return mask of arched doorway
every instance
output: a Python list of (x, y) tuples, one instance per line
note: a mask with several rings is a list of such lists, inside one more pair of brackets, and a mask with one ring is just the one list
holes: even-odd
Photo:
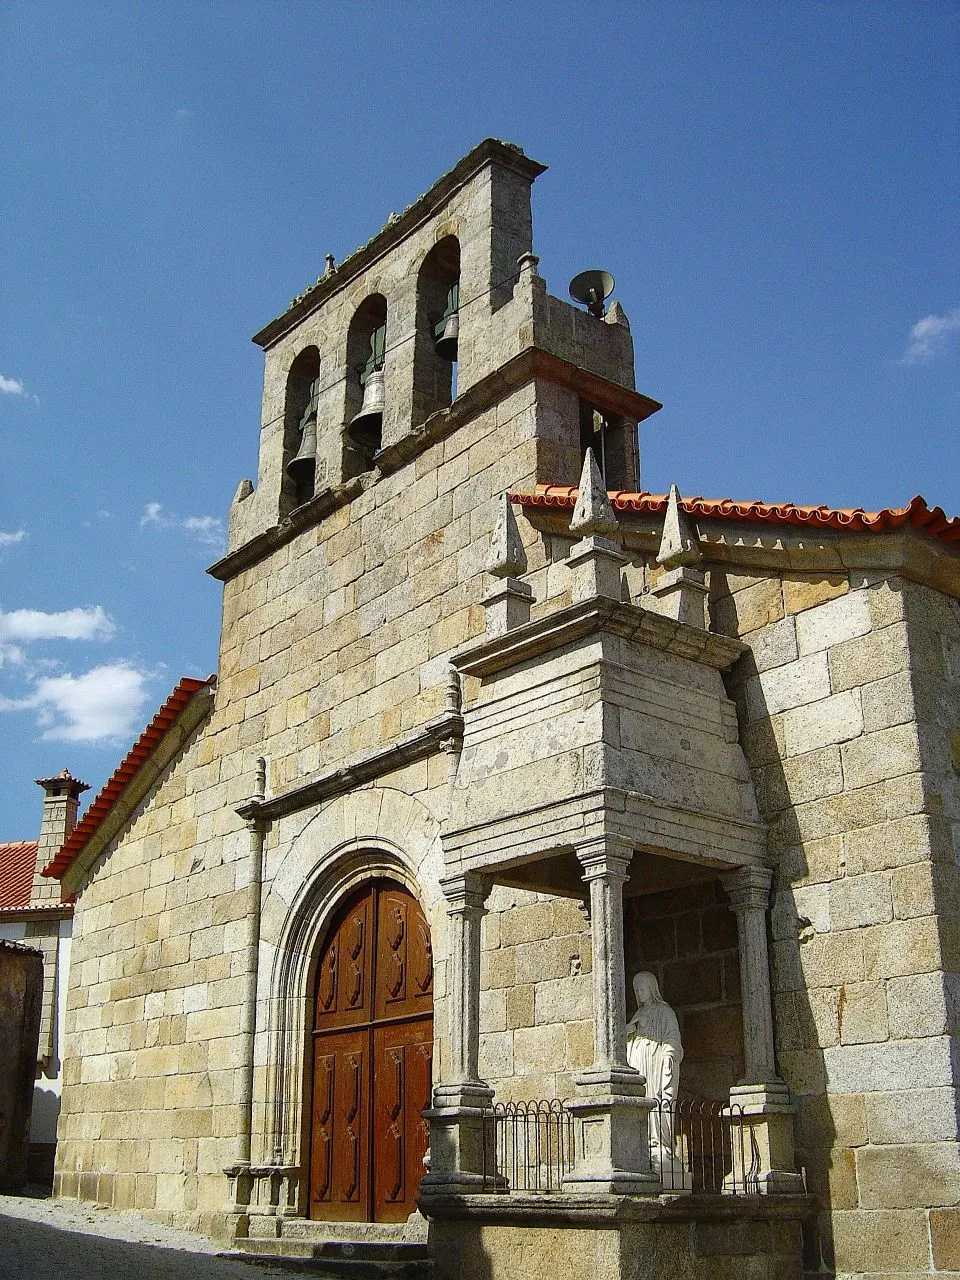
[(413, 895), (397, 882), (383, 878), (370, 881), (354, 892), (338, 911), (323, 941), (316, 971), (312, 1040), (309, 1213), (312, 1218), (357, 1221), (402, 1221), (414, 1210), (430, 1129), (420, 1113), (430, 1104), (433, 1042), (433, 969), (429, 927)]

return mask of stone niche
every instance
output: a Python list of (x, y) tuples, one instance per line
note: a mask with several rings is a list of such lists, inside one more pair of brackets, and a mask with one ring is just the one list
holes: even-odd
[(665, 998), (679, 1018), (684, 1052), (680, 1078), (680, 1097), (724, 1102), (744, 1070), (743, 1031), (737, 927), (727, 894), (716, 879), (627, 898), (624, 905), (624, 932), (627, 981), (628, 1017), (634, 1013), (630, 976), (642, 969), (654, 972)]

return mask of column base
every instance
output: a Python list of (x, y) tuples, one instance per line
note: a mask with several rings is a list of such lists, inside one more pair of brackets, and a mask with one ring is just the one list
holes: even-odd
[(629, 1067), (586, 1071), (577, 1078), (577, 1084), (590, 1094), (567, 1103), (567, 1108), (575, 1117), (578, 1139), (578, 1157), (575, 1167), (562, 1179), (563, 1192), (584, 1194), (657, 1195), (663, 1190), (659, 1175), (651, 1166), (649, 1117), (655, 1102), (645, 1096), (645, 1080)]
[(774, 1077), (762, 1082), (737, 1084), (730, 1090), (730, 1111), (735, 1123), (742, 1122), (743, 1142), (733, 1141), (733, 1167), (724, 1185), (725, 1190), (749, 1192), (755, 1194), (805, 1194), (805, 1189), (801, 1175), (796, 1172), (794, 1160), (793, 1121), (795, 1110), (786, 1083)]
[(493, 1100), (494, 1091), (482, 1081), (435, 1086), (433, 1097), (434, 1105), (422, 1114), (430, 1122), (430, 1165), (420, 1184), (421, 1197), (428, 1198), (433, 1195), (494, 1193), (507, 1190), (506, 1180), (497, 1173), (495, 1145), (490, 1130), (491, 1122), (487, 1112)]

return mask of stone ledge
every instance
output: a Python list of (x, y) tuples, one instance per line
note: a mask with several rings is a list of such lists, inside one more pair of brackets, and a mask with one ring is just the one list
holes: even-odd
[(422, 729), (398, 741), (359, 758), (350, 764), (324, 774), (308, 782), (265, 800), (251, 800), (237, 807), (236, 811), (244, 820), (267, 821), (301, 810), (311, 805), (348, 791), (388, 773), (441, 751), (450, 743), (460, 744), (463, 730), (462, 717), (457, 713), (449, 713), (430, 722)]
[(605, 632), (721, 670), (727, 670), (748, 648), (741, 641), (684, 624), (631, 603), (597, 597), (564, 608), (493, 639), (486, 638), (450, 656), (453, 665), (464, 674), (481, 678), (495, 674), (599, 632)]
[(440, 409), (377, 453), (373, 469), (338, 485), (323, 489), (285, 518), (227, 553), (207, 569), (207, 573), (224, 582), (257, 563), (353, 499), (383, 477), (393, 473), (456, 430), (506, 398), (512, 392), (538, 378), (563, 386), (608, 410), (642, 421), (662, 407), (658, 402), (535, 347), (528, 347), (468, 388), (448, 408)]
[(815, 1198), (807, 1194), (789, 1195), (729, 1196), (720, 1195), (642, 1196), (551, 1194), (512, 1194), (429, 1195), (420, 1195), (419, 1210), (429, 1219), (467, 1219), (486, 1222), (545, 1225), (550, 1223), (582, 1226), (619, 1224), (633, 1222), (727, 1222), (745, 1219), (799, 1221), (812, 1216), (816, 1209)]

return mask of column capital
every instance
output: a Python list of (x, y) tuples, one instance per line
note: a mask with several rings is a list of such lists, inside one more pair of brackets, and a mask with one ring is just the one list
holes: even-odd
[(463, 872), (440, 879), (440, 886), (446, 900), (448, 914), (463, 913), (475, 911), (485, 915), (485, 904), (492, 887), (492, 879), (475, 872)]
[(752, 909), (766, 911), (769, 906), (774, 871), (766, 866), (747, 865), (728, 875), (721, 878), (721, 885), (731, 898), (730, 907), (734, 912), (738, 912)]
[(576, 856), (581, 867), (582, 879), (587, 882), (596, 879), (616, 880), (622, 883), (628, 879), (628, 869), (634, 853), (634, 848), (631, 842), (619, 836), (605, 836), (576, 845), (575, 851)]

